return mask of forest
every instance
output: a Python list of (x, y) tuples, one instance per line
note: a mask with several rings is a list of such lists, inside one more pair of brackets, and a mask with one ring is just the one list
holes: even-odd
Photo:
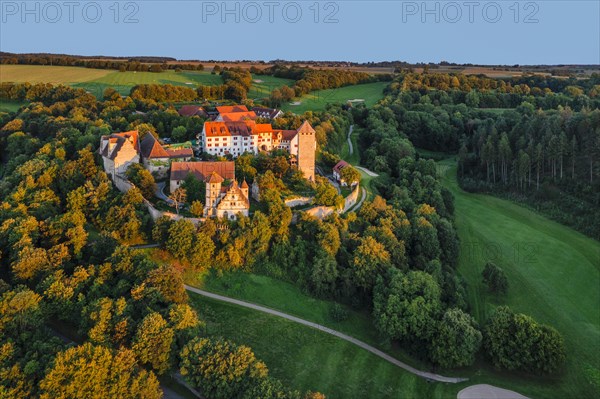
[[(183, 271), (166, 264), (158, 264), (132, 245), (151, 240), (162, 223), (153, 223), (142, 204), (143, 194), (135, 188), (123, 194), (116, 190), (102, 169), (96, 151), (100, 135), (123, 129), (138, 129), (149, 134), (154, 127), (161, 133), (193, 123), (162, 107), (143, 121), (134, 113), (135, 99), (112, 96), (101, 102), (83, 90), (42, 85), (25, 93), (32, 102), (16, 113), (1, 114), (0, 143), (2, 150), (0, 193), (0, 321), (0, 393), (3, 398), (39, 397), (45, 398), (106, 397), (135, 398), (158, 398), (162, 396), (161, 380), (178, 370), (189, 383), (214, 398), (321, 398), (320, 393), (291, 391), (269, 375), (267, 366), (258, 359), (246, 345), (203, 337), (203, 322), (189, 303), (181, 276)], [(206, 253), (203, 232), (194, 230), (191, 244), (198, 255)], [(219, 367), (226, 358), (237, 366), (233, 375)], [(187, 225), (170, 228), (170, 238), (182, 236)], [(186, 241), (180, 241), (172, 250), (185, 251)]]
[[(470, 366), (480, 357), (497, 369), (530, 375), (560, 374), (566, 357), (563, 339), (556, 329), (506, 307), (499, 307), (482, 326), (475, 322), (466, 299), (466, 284), (456, 270), (459, 253), (452, 194), (439, 183), (436, 162), (420, 157), (417, 148), (458, 153), (461, 184), (467, 189), (518, 197), (533, 205), (549, 191), (569, 192), (573, 199), (588, 201), (587, 220), (598, 207), (598, 146), (598, 104), (598, 76), (579, 82), (525, 77), (508, 81), (473, 76), (407, 73), (398, 75), (386, 90), (386, 97), (375, 108), (330, 106), (325, 112), (287, 113), (273, 122), (275, 128), (294, 128), (307, 119), (316, 129), (320, 160), (338, 156), (351, 123), (360, 128), (361, 163), (381, 175), (373, 183), (376, 195), (355, 212), (318, 219), (301, 212), (292, 224), (293, 213), (281, 196), (288, 186), (303, 183), (292, 168), (284, 168), (279, 154), (255, 158), (243, 156), (236, 159), (236, 172), (260, 182), (261, 203), (251, 215), (234, 221), (208, 219), (197, 227), (188, 220), (151, 219), (145, 210), (143, 186), (120, 194), (104, 172), (97, 151), (100, 135), (133, 129), (162, 137), (192, 138), (202, 126), (203, 118), (182, 118), (175, 109), (161, 102), (196, 94), (192, 88), (136, 87), (127, 98), (108, 88), (101, 101), (83, 90), (51, 85), (1, 84), (0, 97), (31, 101), (17, 112), (0, 114), (0, 249), (0, 376), (0, 391), (3, 397), (71, 398), (76, 385), (81, 392), (128, 398), (160, 398), (162, 379), (177, 370), (187, 382), (211, 398), (323, 398), (321, 393), (295, 391), (269, 375), (268, 368), (247, 346), (206, 335), (203, 321), (189, 304), (182, 277), (185, 273), (243, 271), (263, 274), (296, 284), (315, 297), (330, 299), (368, 313), (382, 338), (409, 348), (410, 354), (434, 368), (449, 369)], [(364, 77), (319, 71), (308, 74), (287, 70), (279, 73), (300, 81), (334, 85), (359, 82)], [(249, 71), (223, 70), (224, 85), (247, 90)], [(134, 246), (153, 241), (177, 263), (158, 262)], [(490, 265), (482, 277), (491, 290), (506, 290), (502, 272)], [(577, 212), (571, 205), (553, 202), (562, 211)], [(322, 189), (323, 204), (337, 199)], [(234, 374), (223, 371), (226, 360), (235, 366)], [(103, 373), (91, 373), (89, 364), (98, 364)], [(322, 83), (332, 76), (341, 77), (337, 83)], [(293, 90), (303, 92), (304, 82)]]
[(399, 154), (408, 151), (407, 141), (419, 148), (459, 155), (459, 182), (466, 191), (486, 192), (502, 196), (526, 205), (560, 222), (568, 225), (594, 238), (600, 238), (600, 220), (596, 210), (600, 205), (600, 96), (600, 76), (594, 75), (585, 80), (563, 79), (534, 76), (506, 80), (460, 75), (407, 73), (398, 77), (387, 89), (387, 97), (371, 112), (355, 111), (355, 119), (369, 128), (361, 138), (365, 147), (364, 160), (373, 170), (387, 172), (394, 176)]

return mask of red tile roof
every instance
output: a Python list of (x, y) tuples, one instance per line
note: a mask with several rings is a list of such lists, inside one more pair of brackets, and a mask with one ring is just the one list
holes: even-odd
[(223, 121), (229, 122), (234, 121), (253, 120), (257, 119), (257, 115), (252, 111), (247, 111), (245, 112), (241, 112), (221, 113), (220, 115)]
[(216, 172), (212, 172), (208, 178), (206, 180), (207, 183), (221, 183), (225, 180)]
[(222, 106), (216, 107), (217, 111), (221, 114), (227, 113), (244, 112), (249, 112), (248, 108), (244, 105), (235, 105), (231, 106)]
[(279, 133), (282, 135), (281, 140), (290, 141), (297, 135), (297, 131), (295, 130), (274, 130), (273, 132), (274, 136)]
[(193, 157), (193, 150), (190, 148), (181, 148), (179, 149), (166, 149), (167, 155), (168, 153), (169, 158), (186, 158)]
[(345, 167), (349, 165), (348, 163), (342, 160), (341, 159), (333, 168), (333, 170), (338, 173)]
[(315, 132), (315, 131), (312, 127), (308, 121), (304, 121), (300, 127), (297, 130), (298, 133), (310, 133), (314, 134)]
[(204, 130), (207, 137), (208, 137), (232, 136), (225, 122), (210, 122), (206, 121), (204, 125)]
[(178, 110), (179, 115), (189, 117), (198, 115), (199, 116), (207, 116), (207, 114), (204, 109), (200, 106), (192, 105), (184, 105)]
[(147, 133), (143, 138), (141, 142), (141, 153), (143, 157), (147, 159), (158, 158), (170, 158), (168, 153), (151, 133)]
[(235, 163), (232, 161), (224, 161), (222, 162), (173, 162), (171, 165), (171, 171), (170, 180), (182, 180), (186, 178), (188, 174), (192, 174), (204, 182), (213, 172), (225, 179), (235, 179)]
[(111, 152), (109, 144), (99, 151), (102, 156), (107, 158), (114, 159), (123, 145), (126, 141), (130, 141), (136, 152), (140, 153), (138, 130), (133, 131), (124, 132), (118, 133), (114, 133), (109, 136), (102, 136), (101, 140), (107, 140), (115, 145)]

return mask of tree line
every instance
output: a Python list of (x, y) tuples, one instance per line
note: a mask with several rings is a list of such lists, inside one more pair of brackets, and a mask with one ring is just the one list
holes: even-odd
[(126, 60), (98, 59), (94, 59), (66, 56), (44, 55), (14, 55), (10, 56), (0, 56), (0, 64), (5, 65), (42, 65), (65, 66), (72, 66), (99, 69), (111, 69), (123, 72), (127, 71), (146, 72), (153, 72), (157, 73), (168, 70), (189, 70), (204, 71), (204, 66), (199, 63), (172, 63), (170, 64), (165, 61), (157, 62), (157, 59), (151, 57)]

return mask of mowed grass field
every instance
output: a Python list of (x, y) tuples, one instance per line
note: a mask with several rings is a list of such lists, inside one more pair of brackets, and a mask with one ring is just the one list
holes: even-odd
[(220, 76), (206, 71), (187, 71), (177, 72), (169, 70), (158, 73), (148, 72), (136, 72), (130, 71), (124, 72), (112, 71), (107, 75), (97, 79), (72, 85), (75, 87), (81, 87), (100, 97), (105, 89), (109, 87), (113, 88), (123, 95), (128, 95), (132, 87), (139, 84), (169, 84), (179, 86), (185, 86), (194, 89), (199, 85), (215, 85), (222, 84), (222, 80)]
[(322, 332), (284, 319), (232, 305), (216, 301), (190, 293), (192, 303), (206, 322), (206, 331), (209, 336), (222, 337), (250, 346), (257, 356), (267, 364), (270, 375), (280, 379), (289, 387), (303, 391), (310, 390), (324, 392), (328, 399), (365, 398), (455, 398), (460, 386), (452, 386), (452, 392), (448, 391), (449, 385), (429, 383), (349, 343)]
[(253, 75), (253, 82), (248, 94), (248, 99), (261, 99), (269, 96), (274, 89), (279, 88), (285, 85), (290, 87), (294, 84), (294, 80), (281, 78), (265, 75)]
[[(523, 387), (531, 390), (535, 396), (553, 398), (571, 398), (598, 397), (600, 387), (600, 243), (564, 226), (508, 201), (485, 195), (466, 193), (459, 188), (456, 179), (456, 163), (453, 158), (439, 162), (444, 184), (454, 194), (456, 224), (461, 242), (461, 253), (459, 263), (459, 272), (468, 282), (468, 298), (472, 308), (472, 312), (479, 322), (483, 323), (497, 305), (509, 305), (513, 310), (530, 315), (540, 322), (553, 326), (564, 336), (567, 352), (567, 366), (563, 376), (553, 381), (531, 383)], [(492, 261), (504, 269), (508, 276), (510, 288), (506, 297), (497, 297), (488, 293), (481, 283), (481, 272), (487, 261)]]
[[(343, 104), (350, 100), (355, 100), (362, 99), (368, 107), (372, 106), (384, 97), (383, 90), (390, 82), (377, 82), (350, 86), (340, 88), (314, 91), (299, 98), (295, 98), (292, 102), (301, 102), (297, 106), (289, 103), (283, 105), (282, 108), (285, 111), (290, 111), (299, 114), (309, 111), (315, 111), (324, 110), (327, 104)], [(353, 104), (359, 104), (358, 101)]]

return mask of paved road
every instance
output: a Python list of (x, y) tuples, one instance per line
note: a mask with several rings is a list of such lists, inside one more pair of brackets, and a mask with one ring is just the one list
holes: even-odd
[(164, 189), (166, 185), (166, 182), (157, 182), (156, 185), (155, 196), (160, 199), (164, 200), (167, 204), (171, 205), (174, 202), (164, 194)]
[(373, 172), (368, 169), (361, 166), (355, 166), (355, 168), (360, 170), (364, 172), (368, 175), (372, 177), (378, 177), (379, 175), (377, 173)]
[(366, 191), (364, 187), (361, 187), (361, 198), (358, 202), (358, 203), (354, 205), (354, 207), (350, 209), (351, 211), (356, 212), (360, 209), (366, 199), (367, 195)]
[(135, 245), (131, 246), (131, 248), (138, 249), (155, 248), (159, 247), (161, 245), (157, 243), (153, 243), (155, 244), (149, 244)]
[(191, 286), (185, 285), (186, 290), (210, 298), (244, 307), (269, 314), (299, 323), (332, 335), (349, 342), (378, 356), (391, 363), (420, 377), (430, 380), (449, 383), (456, 383), (469, 380), (465, 378), (448, 377), (418, 370), (396, 359), (368, 344), (352, 337), (319, 324), (302, 319), (279, 311), (258, 305), (205, 291)]
[[(352, 142), (351, 137), (353, 130), (354, 125), (351, 125), (349, 129), (348, 135), (347, 138), (349, 148), (348, 155), (352, 155), (354, 151)], [(366, 168), (359, 166), (354, 165), (355, 168), (360, 170), (364, 172), (368, 175), (372, 177), (378, 177), (379, 175), (374, 172), (371, 171)]]
[(348, 154), (350, 157), (353, 153), (353, 144), (351, 140), (351, 136), (353, 131), (353, 125), (350, 125), (350, 126), (347, 138), (349, 149)]

